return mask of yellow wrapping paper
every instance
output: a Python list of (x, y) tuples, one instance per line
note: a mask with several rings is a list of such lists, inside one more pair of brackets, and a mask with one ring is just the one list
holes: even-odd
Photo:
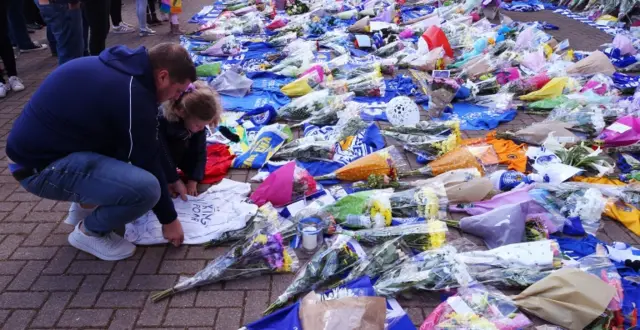
[(553, 98), (561, 95), (564, 88), (568, 81), (568, 77), (558, 77), (554, 78), (542, 87), (541, 89), (519, 97), (521, 101), (535, 101), (549, 98)]

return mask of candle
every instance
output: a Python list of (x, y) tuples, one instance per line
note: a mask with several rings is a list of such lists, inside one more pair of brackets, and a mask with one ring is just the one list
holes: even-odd
[(312, 226), (307, 226), (309, 227), (305, 227), (302, 231), (302, 244), (304, 249), (311, 251), (316, 249), (318, 245), (317, 230), (316, 228)]

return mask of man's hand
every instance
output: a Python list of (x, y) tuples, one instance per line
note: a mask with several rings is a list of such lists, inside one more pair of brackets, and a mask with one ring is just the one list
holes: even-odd
[(188, 195), (195, 196), (199, 195), (198, 194), (197, 189), (197, 181), (191, 180), (190, 179), (187, 183), (186, 187)]
[(168, 240), (170, 243), (176, 247), (179, 247), (183, 242), (184, 238), (184, 234), (183, 229), (179, 220), (180, 219), (175, 219), (172, 223), (166, 224), (162, 226), (163, 234), (164, 238)]
[(169, 192), (172, 196), (174, 198), (178, 196), (184, 201), (187, 201), (187, 189), (184, 183), (180, 180), (176, 181), (176, 182), (169, 184), (168, 185)]

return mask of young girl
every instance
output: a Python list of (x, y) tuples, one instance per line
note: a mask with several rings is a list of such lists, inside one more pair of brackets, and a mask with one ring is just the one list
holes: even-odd
[(185, 191), (183, 182), (179, 179), (176, 167), (182, 171), (187, 181), (186, 188), (186, 193), (193, 196), (197, 196), (197, 183), (203, 179), (206, 161), (206, 141), (205, 126), (210, 124), (217, 126), (222, 112), (221, 102), (218, 94), (205, 83), (198, 81), (189, 86), (182, 96), (175, 102), (164, 104), (159, 119), (159, 130), (166, 152), (165, 173), (167, 177), (167, 182), (172, 183), (177, 181), (180, 188), (176, 189), (176, 192)]
[(160, 8), (161, 12), (170, 15), (170, 27), (171, 25), (170, 33), (175, 35), (179, 35), (184, 34), (184, 31), (180, 29), (178, 17), (178, 14), (182, 13), (182, 0), (161, 0), (161, 4)]

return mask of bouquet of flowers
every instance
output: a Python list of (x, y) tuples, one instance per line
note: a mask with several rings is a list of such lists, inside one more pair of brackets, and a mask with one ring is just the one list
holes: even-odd
[(390, 198), (393, 217), (419, 217), (433, 220), (446, 218), (446, 213), (448, 205), (448, 199), (443, 183), (434, 183), (429, 185), (415, 188), (399, 192), (395, 192)]
[(323, 80), (323, 75), (322, 71), (313, 70), (303, 75), (299, 78), (295, 80), (288, 84), (281, 87), (281, 92), (286, 95), (290, 97), (297, 97), (305, 95), (311, 92), (318, 87)]
[(307, 94), (301, 97), (295, 99), (290, 103), (278, 109), (277, 112), (278, 117), (289, 120), (302, 120), (306, 119), (316, 112), (327, 106), (330, 93), (329, 90), (319, 90)]
[(318, 181), (336, 179), (355, 182), (356, 181), (367, 180), (370, 174), (381, 175), (386, 175), (392, 178), (396, 178), (399, 173), (408, 172), (409, 166), (404, 157), (394, 146), (390, 146), (358, 159), (337, 170), (333, 173), (314, 178)]
[(428, 108), (428, 113), (431, 118), (438, 118), (443, 114), (444, 110), (451, 102), (454, 98), (460, 86), (454, 79), (446, 78), (434, 78), (430, 85), (430, 96)]
[(247, 224), (244, 228), (234, 231), (226, 232), (220, 237), (205, 244), (204, 245), (205, 248), (213, 247), (233, 241), (237, 241), (258, 234), (260, 231), (267, 230), (280, 233), (283, 239), (286, 240), (296, 235), (296, 223), (282, 217), (280, 215), (277, 209), (270, 203), (267, 203), (259, 207), (256, 214)]
[(295, 161), (291, 161), (270, 174), (264, 182), (254, 191), (250, 197), (253, 202), (260, 206), (268, 202), (273, 203), (276, 207), (281, 207), (317, 192), (317, 184), (311, 175), (304, 169), (297, 166)]
[(400, 236), (406, 246), (416, 250), (422, 251), (434, 249), (442, 247), (446, 239), (447, 226), (443, 221), (431, 220), (421, 223), (409, 224), (397, 226), (358, 230), (354, 231), (344, 230), (339, 231), (339, 233), (350, 236), (362, 244), (375, 245), (391, 240), (395, 240)]
[(343, 65), (334, 67), (331, 71), (331, 73), (335, 79), (351, 79), (362, 76), (367, 75), (373, 74), (380, 75), (393, 75), (395, 71), (395, 59), (384, 59), (378, 62), (368, 63), (357, 66), (352, 65), (347, 63)]
[(289, 286), (267, 309), (263, 314), (269, 314), (278, 309), (284, 306), (299, 295), (308, 291), (316, 289), (317, 287), (331, 283), (335, 281), (352, 269), (360, 259), (365, 257), (365, 253), (357, 242), (352, 239), (348, 236), (341, 235), (337, 235), (326, 249), (318, 251), (304, 267), (303, 267)]
[(353, 268), (347, 277), (346, 277), (339, 283), (346, 283), (364, 276), (374, 279), (389, 270), (403, 262), (411, 255), (410, 249), (405, 242), (404, 238), (400, 236), (386, 241), (381, 241), (381, 244), (377, 245), (368, 253), (367, 258), (360, 259)]
[(437, 306), (434, 310), (421, 325), (420, 330), (445, 329), (481, 329), (512, 330), (523, 329), (533, 324), (524, 314), (520, 312), (512, 300), (494, 288), (477, 285), (470, 288), (460, 288), (456, 295), (450, 297), (444, 302)]
[(272, 158), (275, 160), (282, 159), (287, 160), (291, 160), (295, 159), (302, 160), (327, 159), (331, 159), (334, 144), (333, 141), (309, 141), (304, 139), (298, 139), (291, 142), (282, 147)]
[(337, 94), (343, 94), (348, 92), (352, 92), (357, 96), (379, 97), (384, 96), (386, 86), (379, 72), (374, 72), (369, 74), (360, 76), (347, 80), (340, 80), (332, 81), (326, 84), (326, 87), (330, 89)]
[(414, 127), (402, 126), (391, 126), (381, 131), (383, 135), (390, 137), (402, 142), (406, 150), (421, 156), (428, 160), (433, 160), (454, 149), (460, 145), (461, 141), (461, 135), (460, 126), (458, 121), (437, 122), (427, 121), (417, 123)]
[(373, 54), (374, 55), (380, 57), (389, 57), (404, 49), (406, 47), (405, 46), (404, 42), (400, 41), (394, 41), (376, 50)]
[(484, 170), (473, 154), (465, 147), (458, 147), (458, 148), (447, 153), (433, 161), (426, 166), (416, 170), (402, 173), (399, 174), (403, 176), (423, 175), (431, 177), (453, 170), (467, 168), (476, 168), (480, 173), (484, 173)]
[(497, 285), (516, 287), (526, 287), (543, 278), (562, 265), (560, 247), (554, 239), (505, 245), (486, 251), (472, 251), (461, 253), (457, 256), (467, 267), (472, 277), (481, 283), (489, 283)]
[[(268, 42), (274, 47), (283, 47), (289, 44), (295, 40), (298, 36), (298, 32), (297, 31), (293, 31), (291, 32), (287, 32), (283, 34), (278, 34), (268, 39)], [(301, 28), (300, 31), (301, 33)]]
[(167, 298), (179, 292), (185, 291), (196, 287), (221, 281), (258, 276), (265, 273), (295, 272), (299, 267), (299, 262), (293, 249), (284, 244), (282, 233), (270, 231), (268, 227), (254, 233), (242, 242), (234, 244), (226, 254), (217, 258), (192, 277), (178, 283), (174, 287), (156, 294), (151, 297), (154, 302)]
[(238, 41), (234, 36), (228, 36), (221, 39), (216, 42), (210, 47), (200, 53), (202, 55), (221, 57), (235, 56), (235, 55), (239, 54), (242, 48), (240, 43)]
[(331, 215), (335, 222), (344, 227), (358, 229), (364, 228), (381, 227), (389, 225), (391, 221), (391, 207), (389, 203), (389, 197), (393, 190), (370, 190), (368, 191), (363, 191), (350, 194), (340, 199), (333, 204), (324, 208), (323, 211)]
[(465, 264), (456, 259), (456, 249), (451, 246), (445, 246), (439, 249), (425, 251), (410, 258), (382, 274), (374, 286), (376, 293), (383, 296), (392, 296), (403, 291), (413, 288), (423, 290), (438, 290), (454, 288), (468, 285), (472, 280), (467, 270)]

